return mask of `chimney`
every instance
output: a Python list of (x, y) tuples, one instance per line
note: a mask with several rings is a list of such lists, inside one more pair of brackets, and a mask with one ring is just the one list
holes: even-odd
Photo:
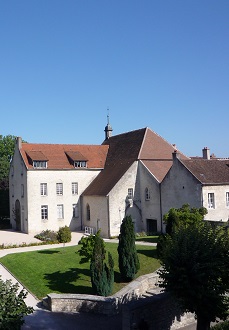
[(177, 160), (175, 159), (180, 159), (180, 153), (175, 149), (173, 153), (172, 154), (173, 161)]
[(203, 154), (203, 159), (211, 160), (210, 159), (210, 149), (208, 147), (204, 147), (202, 150)]
[(22, 145), (22, 138), (21, 137), (17, 137), (16, 140), (16, 144), (19, 150), (21, 149)]

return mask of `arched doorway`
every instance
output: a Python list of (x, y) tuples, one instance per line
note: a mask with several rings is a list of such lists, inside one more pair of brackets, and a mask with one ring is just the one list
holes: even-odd
[(15, 213), (16, 229), (17, 231), (21, 231), (21, 210), (20, 201), (18, 200), (16, 200), (15, 205)]

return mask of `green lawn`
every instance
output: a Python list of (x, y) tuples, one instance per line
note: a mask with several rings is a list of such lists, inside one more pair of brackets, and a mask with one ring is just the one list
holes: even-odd
[[(71, 293), (92, 294), (90, 276), (89, 263), (83, 264), (79, 264), (80, 258), (78, 251), (80, 246), (76, 246), (72, 247), (69, 247), (31, 252), (12, 254), (10, 254), (0, 259), (0, 262), (11, 271), (22, 284), (38, 298), (41, 299), (51, 292), (62, 293)], [(156, 251), (154, 247), (137, 245), (137, 250), (141, 267), (136, 277), (153, 272), (160, 267), (160, 263), (156, 258)], [(115, 280), (113, 293), (118, 291), (126, 284), (121, 282), (121, 280), (118, 265), (118, 257), (117, 248), (118, 244), (114, 243), (106, 243), (106, 251), (110, 251), (114, 259), (115, 265)]]

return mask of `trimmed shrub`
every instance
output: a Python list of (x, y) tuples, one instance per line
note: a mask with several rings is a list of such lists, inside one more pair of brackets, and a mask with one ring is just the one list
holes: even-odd
[(34, 237), (44, 242), (52, 243), (56, 243), (58, 242), (57, 237), (57, 233), (53, 231), (49, 230), (44, 230), (46, 231), (43, 231), (39, 234), (35, 235)]
[(71, 232), (69, 227), (67, 226), (66, 226), (59, 228), (59, 231), (57, 233), (57, 240), (61, 243), (66, 243), (71, 242)]
[(131, 216), (126, 216), (123, 220), (120, 230), (118, 250), (119, 258), (119, 269), (122, 277), (124, 281), (128, 282), (134, 279), (134, 278), (140, 267), (139, 261), (136, 249), (135, 243), (135, 239), (134, 224), (133, 224)]

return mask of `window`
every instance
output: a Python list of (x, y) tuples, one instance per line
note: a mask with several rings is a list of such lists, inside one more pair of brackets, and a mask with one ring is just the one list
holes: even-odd
[(128, 188), (128, 199), (133, 199), (133, 188)]
[(63, 183), (56, 183), (56, 194), (59, 195), (63, 195)]
[(72, 185), (72, 195), (77, 195), (78, 193), (78, 183), (77, 182), (73, 182)]
[(42, 205), (41, 208), (41, 219), (43, 220), (47, 220), (48, 218), (48, 206), (46, 205)]
[(75, 168), (82, 167), (86, 168), (86, 161), (74, 161), (74, 166)]
[(21, 197), (24, 197), (24, 184), (21, 184)]
[(226, 192), (226, 206), (229, 207), (229, 192)]
[(146, 201), (150, 200), (150, 192), (149, 188), (146, 188), (145, 191), (145, 199)]
[(89, 204), (87, 204), (86, 209), (87, 220), (90, 221), (90, 208)]
[(214, 193), (208, 193), (208, 208), (213, 209), (215, 208), (215, 204)]
[(47, 194), (47, 183), (41, 183), (40, 186), (40, 190), (41, 196), (46, 196)]
[(47, 161), (33, 161), (33, 167), (36, 168), (40, 169), (43, 168), (47, 168)]
[(59, 219), (63, 219), (64, 217), (64, 211), (63, 204), (59, 204), (58, 206), (57, 204), (57, 218)]
[(73, 218), (75, 218), (79, 217), (79, 213), (78, 204), (73, 204)]

